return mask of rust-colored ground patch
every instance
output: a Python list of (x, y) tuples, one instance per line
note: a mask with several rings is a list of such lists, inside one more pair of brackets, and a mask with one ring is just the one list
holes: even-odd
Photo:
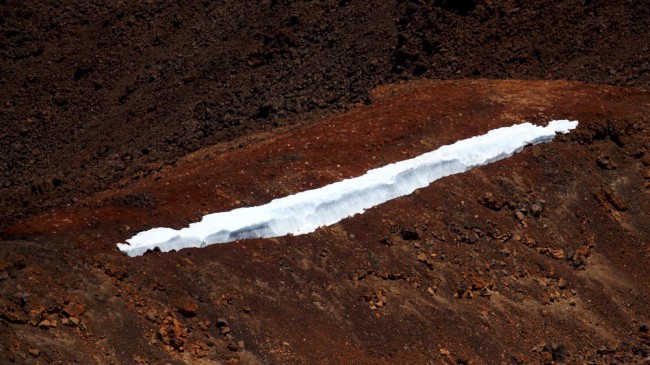
[[(513, 363), (605, 361), (641, 362), (648, 353), (648, 319), (650, 212), (649, 91), (568, 82), (479, 80), (439, 82), (424, 81), (385, 86), (373, 92), (373, 104), (314, 122), (203, 149), (149, 176), (135, 177), (70, 206), (24, 220), (4, 230), (0, 250), (0, 329), (9, 335), (0, 340), (8, 355), (17, 361), (74, 359), (86, 363), (108, 358), (117, 363), (222, 363), (415, 363), (438, 362)], [(523, 121), (543, 123), (553, 119), (579, 119), (579, 129), (549, 144), (534, 146), (509, 159), (437, 181), (429, 187), (308, 235), (245, 241), (130, 259), (116, 251), (115, 245), (139, 231), (155, 226), (182, 227), (208, 213), (265, 203), (272, 199), (365, 173), (369, 169), (415, 156), (455, 141)], [(84, 310), (76, 313), (64, 310), (82, 305)]]

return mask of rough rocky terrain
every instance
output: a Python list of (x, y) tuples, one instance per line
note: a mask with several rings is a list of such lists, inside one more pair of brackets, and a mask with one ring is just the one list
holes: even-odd
[(2, 0), (0, 14), (0, 147), (0, 227), (55, 206), (65, 205), (135, 174), (145, 175), (187, 153), (215, 143), (301, 121), (328, 111), (345, 109), (354, 103), (370, 103), (369, 90), (388, 81), (413, 77), (462, 78), (574, 79), (589, 82), (641, 87), (650, 86), (650, 43), (646, 37), (650, 28), (650, 3), (646, 1), (485, 1), (463, 0), (407, 1), (261, 1), (254, 7), (236, 1), (87, 1), (81, 2)]
[[(650, 3), (646, 1), (450, 1), (262, 1), (252, 7), (237, 1), (0, 1), (0, 363), (156, 364), (285, 363), (466, 363), (647, 363), (650, 352), (650, 258), (650, 60)], [(579, 119), (580, 129), (550, 144), (531, 147), (513, 158), (435, 182), (431, 186), (309, 235), (240, 242), (130, 259), (116, 251), (114, 244), (152, 226), (182, 227), (208, 213), (255, 204), (336, 181), (501, 126), (524, 121), (541, 123), (560, 118)]]
[[(85, 198), (73, 205), (22, 221), (3, 231), (0, 318), (3, 358), (18, 363), (54, 362), (103, 363), (455, 363), (645, 363), (650, 353), (648, 329), (650, 213), (649, 91), (568, 82), (478, 81), (412, 82), (375, 89), (372, 104), (304, 125), (218, 145), (196, 152), (147, 177), (123, 181), (119, 187)], [(206, 214), (254, 204), (364, 173), (367, 169), (413, 156), (451, 142), (524, 120), (540, 123), (557, 118), (579, 119), (579, 129), (549, 144), (534, 146), (511, 158), (438, 181), (425, 188), (308, 235), (245, 241), (130, 259), (117, 251), (114, 244), (152, 226), (182, 227)]]

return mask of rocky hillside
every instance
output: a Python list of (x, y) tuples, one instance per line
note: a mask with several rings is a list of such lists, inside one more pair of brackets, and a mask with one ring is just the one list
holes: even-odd
[[(146, 177), (134, 178), (69, 206), (23, 220), (0, 232), (4, 238), (0, 243), (0, 353), (8, 363), (159, 364), (287, 363), (378, 364), (413, 363), (476, 364), (647, 363), (650, 352), (649, 319), (650, 165), (650, 91), (569, 82), (479, 81), (417, 82), (380, 87), (372, 92), (373, 104), (300, 126), (261, 134), (199, 150)], [(157, 226), (182, 227), (201, 218), (203, 214), (263, 203), (275, 198), (320, 186), (478, 134), (524, 120), (540, 123), (563, 118), (580, 120), (578, 129), (547, 144), (533, 146), (510, 158), (435, 182), (430, 186), (308, 235), (242, 241), (170, 253), (152, 253), (132, 259), (117, 251), (115, 244), (142, 230)]]
[(64, 206), (110, 186), (127, 177), (148, 175), (191, 151), (223, 141), (308, 120), (323, 113), (348, 109), (352, 104), (373, 102), (368, 90), (389, 81), (419, 77), (439, 79), (465, 78), (574, 79), (589, 82), (641, 87), (650, 85), (649, 43), (650, 7), (647, 1), (493, 1), (481, 0), (389, 1), (259, 1), (254, 7), (238, 1), (87, 1), (81, 2), (2, 0), (0, 15), (0, 146), (0, 227), (52, 207)]

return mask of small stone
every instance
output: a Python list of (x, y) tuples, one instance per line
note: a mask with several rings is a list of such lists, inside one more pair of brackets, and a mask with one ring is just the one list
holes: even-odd
[[(54, 324), (50, 321), (46, 319), (44, 320), (43, 320), (37, 325), (41, 328), (44, 329), (48, 329), (52, 327), (56, 327), (56, 324), (52, 325)], [(55, 323), (57, 322), (55, 321), (54, 321)]]
[(218, 319), (217, 317), (216, 326), (219, 328), (225, 327), (229, 324), (227, 324), (227, 320), (225, 318), (219, 317)]
[(178, 312), (184, 316), (190, 318), (196, 316), (198, 311), (199, 307), (198, 303), (188, 295), (180, 297), (178, 304)]
[(70, 303), (63, 308), (63, 312), (66, 316), (71, 317), (78, 317), (85, 312), (86, 308), (83, 305), (75, 303)]
[(231, 332), (231, 329), (227, 326), (223, 326), (225, 327), (221, 327), (220, 332), (223, 335), (225, 335)]
[(478, 199), (478, 202), (484, 206), (490, 209), (498, 211), (502, 209), (504, 203), (497, 200), (493, 193), (489, 192), (488, 192)]
[(650, 328), (649, 329), (649, 325), (646, 323), (642, 323), (639, 327), (639, 331), (644, 333), (648, 333)]
[(35, 348), (32, 348), (28, 349), (29, 354), (35, 357), (38, 357), (40, 354), (40, 350)]
[(525, 219), (525, 216), (523, 212), (521, 211), (516, 211), (514, 215), (517, 220), (522, 221)]
[(570, 306), (576, 306), (577, 302), (575, 299), (576, 298), (570, 298), (568, 302)]
[(236, 343), (232, 342), (230, 342), (229, 344), (228, 342), (227, 348), (232, 352), (236, 352), (240, 349), (239, 348)]
[(420, 238), (419, 233), (414, 229), (409, 229), (403, 228), (401, 231), (401, 235), (404, 240), (419, 240)]
[(553, 258), (558, 259), (563, 259), (565, 256), (564, 250), (562, 249), (551, 249), (550, 252)]
[(247, 306), (242, 309), (244, 313), (249, 314), (252, 312), (252, 308), (249, 306)]
[(600, 168), (608, 170), (615, 169), (617, 166), (617, 164), (613, 162), (607, 157), (603, 157), (597, 160), (597, 164)]
[(418, 254), (417, 257), (418, 260), (424, 262), (427, 260), (427, 254), (422, 252)]
[(539, 204), (533, 204), (531, 208), (531, 211), (534, 217), (539, 217), (541, 214), (543, 210), (543, 207)]
[(79, 325), (80, 321), (77, 317), (71, 317), (67, 320), (69, 321), (69, 325), (75, 327)]
[(563, 278), (560, 278), (557, 283), (558, 287), (558, 288), (562, 289), (566, 289), (567, 285), (567, 281)]
[(153, 323), (154, 322), (156, 322), (156, 312), (153, 310), (149, 311), (148, 311), (146, 315), (146, 319)]
[(44, 312), (45, 308), (41, 306), (35, 309), (30, 310), (28, 314), (29, 319), (29, 323), (33, 326), (37, 326), (41, 317), (42, 313)]
[(552, 360), (558, 363), (564, 363), (567, 357), (567, 354), (566, 347), (563, 343), (559, 343), (557, 344), (553, 344), (552, 349)]

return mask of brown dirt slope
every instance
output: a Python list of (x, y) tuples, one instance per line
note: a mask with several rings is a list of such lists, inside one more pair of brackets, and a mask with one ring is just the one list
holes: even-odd
[(627, 1), (546, 1), (437, 0), (433, 1), (259, 1), (254, 7), (239, 1), (60, 1), (0, 0), (0, 226), (51, 208), (71, 203), (135, 174), (148, 175), (187, 153), (215, 143), (300, 121), (331, 110), (346, 109), (350, 104), (370, 102), (368, 90), (389, 80), (421, 76), (439, 79), (488, 77), (568, 79), (635, 87), (650, 85), (649, 43), (650, 7), (647, 0)]
[[(0, 242), (0, 349), (3, 361), (18, 363), (149, 363), (198, 364), (221, 363), (360, 363), (645, 363), (650, 355), (649, 319), (650, 165), (650, 91), (568, 82), (478, 81), (419, 82), (385, 86), (373, 91), (373, 104), (305, 125), (214, 146), (196, 152), (146, 177), (122, 181), (120, 186), (83, 199), (73, 205), (24, 220), (1, 232), (6, 239)], [(263, 203), (274, 198), (364, 173), (367, 169), (416, 155), (454, 141), (524, 120), (540, 123), (559, 118), (579, 119), (579, 129), (549, 144), (530, 147), (512, 158), (441, 180), (424, 189), (308, 235), (238, 242), (165, 254), (153, 253), (130, 259), (117, 252), (114, 245), (140, 230), (159, 225), (180, 227), (198, 219), (204, 213)]]

